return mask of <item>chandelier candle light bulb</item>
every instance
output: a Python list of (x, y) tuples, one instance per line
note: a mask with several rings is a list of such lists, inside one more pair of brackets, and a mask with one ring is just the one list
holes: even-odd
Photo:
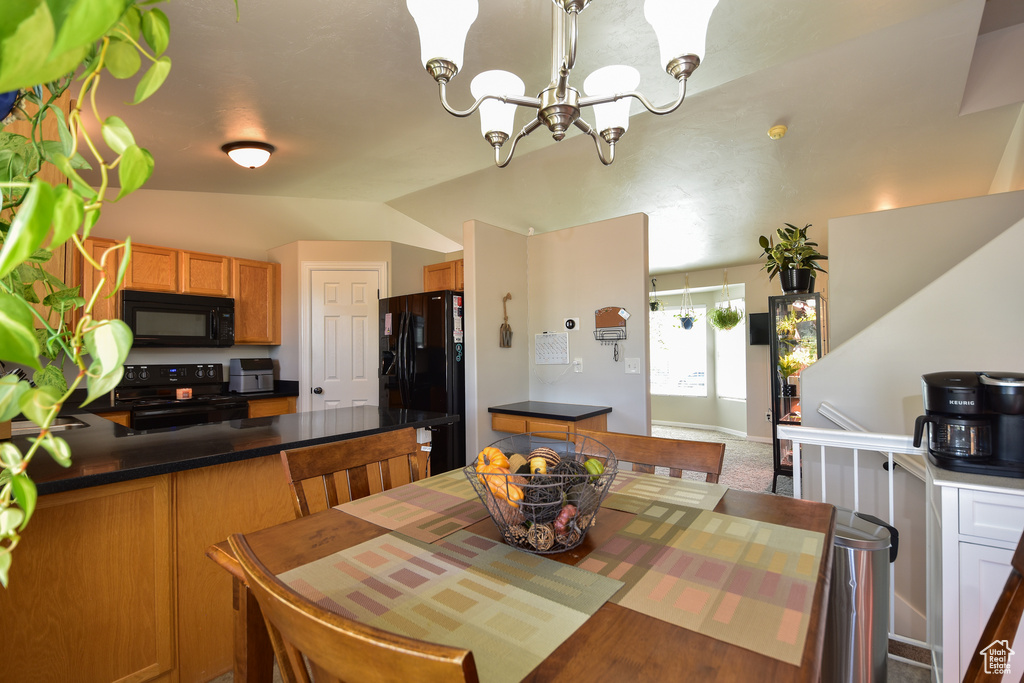
[[(639, 84), (639, 73), (630, 66), (613, 66), (597, 69), (584, 83), (585, 97), (568, 84), (576, 57), (578, 16), (592, 0), (552, 0), (551, 81), (536, 97), (525, 97), (525, 84), (517, 77), (505, 71), (487, 71), (473, 79), (470, 88), (475, 101), (467, 110), (455, 110), (447, 101), (446, 86), (461, 70), (468, 31), (478, 14), (478, 0), (407, 0), (407, 6), (419, 29), (422, 64), (438, 84), (441, 103), (445, 110), (457, 117), (468, 117), (480, 109), (482, 133), (494, 150), (496, 166), (505, 167), (511, 160), (518, 142), (544, 124), (557, 142), (562, 140), (571, 126), (593, 138), (599, 159), (607, 166), (614, 161), (615, 144), (628, 128), (629, 104), (633, 98), (652, 114), (663, 115), (675, 111), (684, 101), (687, 79), (699, 65), (705, 51), (707, 27), (718, 0), (645, 0), (645, 17), (656, 31), (663, 68), (678, 82), (678, 97), (666, 107), (656, 107), (635, 89)], [(514, 115), (517, 106), (535, 109), (538, 114), (512, 139)], [(581, 116), (581, 109), (594, 107), (597, 126), (592, 128)], [(509, 138), (513, 140), (505, 159), (501, 160), (500, 149)]]

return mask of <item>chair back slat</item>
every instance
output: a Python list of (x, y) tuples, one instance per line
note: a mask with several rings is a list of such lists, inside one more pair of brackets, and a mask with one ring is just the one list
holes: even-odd
[(235, 533), (228, 541), (242, 569), (247, 584), (257, 601), (263, 614), (283, 680), (287, 682), (310, 683), (303, 657), (307, 658), (317, 683), (349, 681), (380, 683), (391, 681), (416, 681), (426, 683), (479, 682), (472, 652), (466, 649), (434, 644), (395, 634), (345, 618), (324, 609), (294, 591), (272, 574), (256, 556), (243, 535)]
[(1008, 577), (975, 649), (963, 679), (964, 683), (996, 682), (1002, 680), (1002, 674), (985, 673), (985, 655), (983, 651), (993, 647), (1002, 647), (997, 641), (1005, 641), (1005, 649), (1011, 649), (1024, 612), (1024, 532), (1022, 534), (1011, 561), (1011, 569)]
[[(420, 452), (415, 429), (406, 428), (364, 437), (282, 451), (281, 456), (284, 472), (293, 496), (293, 502), (297, 518), (311, 513), (309, 494), (304, 487), (304, 481), (321, 480), (327, 506), (332, 507), (348, 500), (353, 500), (414, 481), (418, 478)], [(345, 498), (340, 494), (337, 480), (340, 476)]]
[(718, 442), (701, 442), (610, 432), (606, 432), (580, 429), (576, 431), (577, 435), (594, 439), (612, 450), (619, 462), (632, 463), (634, 471), (654, 473), (655, 467), (668, 468), (670, 476), (680, 478), (683, 471), (704, 473), (706, 482), (717, 483), (722, 470), (725, 448), (725, 444)]

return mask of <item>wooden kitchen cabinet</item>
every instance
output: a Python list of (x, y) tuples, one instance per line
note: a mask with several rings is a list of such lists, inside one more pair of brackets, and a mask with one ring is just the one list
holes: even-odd
[(607, 413), (611, 412), (611, 407), (577, 405), (528, 401), (489, 408), (493, 431), (512, 433), (543, 432), (554, 438), (569, 438), (579, 429), (598, 431), (607, 431)]
[(131, 257), (123, 284), (125, 289), (177, 293), (181, 291), (179, 284), (179, 250), (142, 244), (132, 244)]
[(182, 251), (179, 255), (181, 292), (187, 294), (222, 297), (230, 297), (232, 292), (231, 281), (231, 261), (230, 257), (219, 255), (188, 251)]
[(96, 413), (96, 415), (115, 423), (126, 427), (130, 426), (130, 411), (116, 411), (114, 412)]
[[(117, 296), (109, 296), (115, 284), (122, 251), (118, 250), (106, 252), (118, 243), (110, 239), (89, 237), (84, 241), (83, 246), (91, 258), (102, 265), (102, 271), (98, 271), (85, 261), (81, 265), (81, 296), (88, 300), (96, 290), (103, 274), (107, 276), (102, 290), (97, 298), (93, 311), (93, 319), (98, 320), (115, 319), (119, 317), (119, 304)], [(106, 262), (102, 261), (106, 253)]]
[(170, 476), (160, 476), (40, 497), (29, 527), (15, 553), (8, 588), (0, 591), (0, 611), (4, 625), (0, 646), (0, 667), (4, 681), (175, 681), (175, 585)]
[(445, 290), (464, 291), (464, 259), (457, 260), (424, 266), (424, 291), (434, 291)]
[(279, 345), (281, 341), (281, 301), (280, 264), (266, 262), (232, 258), (232, 289), (235, 299), (235, 344), (250, 344)]
[(286, 397), (278, 397), (250, 400), (248, 402), (248, 418), (275, 416), (296, 413), (296, 407), (297, 397), (291, 396)]

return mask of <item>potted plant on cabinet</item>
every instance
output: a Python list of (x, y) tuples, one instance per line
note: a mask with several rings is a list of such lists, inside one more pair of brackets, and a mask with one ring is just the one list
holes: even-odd
[(812, 291), (815, 271), (826, 272), (817, 262), (828, 258), (817, 250), (818, 244), (807, 239), (807, 230), (812, 224), (807, 224), (802, 229), (787, 223), (786, 227), (776, 230), (777, 242), (771, 237), (761, 236), (758, 243), (764, 251), (765, 262), (762, 269), (767, 270), (770, 281), (779, 274), (783, 291), (788, 294), (795, 293), (806, 293)]
[[(0, 360), (34, 369), (31, 384), (20, 371), (0, 377), (0, 421), (23, 415), (40, 429), (25, 452), (8, 441), (0, 445), (0, 585), (6, 586), (15, 548), (36, 506), (36, 488), (26, 469), (41, 449), (63, 466), (70, 465), (70, 445), (49, 430), (59, 411), (76, 389), (87, 388), (85, 404), (109, 392), (119, 382), (133, 336), (122, 321), (93, 319), (93, 308), (106, 280), (104, 261), (123, 251), (115, 288), (120, 285), (130, 256), (130, 241), (115, 245), (97, 260), (82, 246), (98, 219), (104, 202), (117, 201), (142, 186), (153, 172), (153, 160), (149, 152), (137, 144), (129, 128), (116, 116), (101, 117), (95, 97), (103, 72), (120, 79), (134, 76), (145, 61), (149, 65), (136, 86), (134, 104), (145, 100), (161, 86), (170, 69), (170, 59), (163, 54), (168, 45), (169, 21), (161, 10), (128, 0), (28, 0), (0, 34), (0, 93), (16, 92), (13, 114), (0, 123), (0, 192), (4, 210), (0, 220)], [(98, 286), (88, 299), (43, 268), (54, 253), (70, 243), (85, 267), (97, 269)], [(58, 101), (76, 78), (82, 83), (75, 107), (62, 109)], [(77, 171), (90, 166), (80, 153), (87, 153), (101, 180), (92, 188)], [(41, 121), (55, 118), (58, 139), (43, 139)], [(46, 162), (60, 170), (51, 183), (39, 176)], [(98, 137), (91, 136), (82, 122), (87, 114), (95, 115)], [(15, 117), (27, 121), (26, 134), (13, 133), (9, 128)], [(75, 375), (70, 384), (65, 377), (66, 362)], [(109, 187), (116, 172), (116, 197)]]

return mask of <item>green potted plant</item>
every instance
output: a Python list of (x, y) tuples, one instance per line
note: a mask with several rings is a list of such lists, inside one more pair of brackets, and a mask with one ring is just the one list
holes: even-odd
[[(0, 191), (4, 211), (0, 219), (0, 362), (18, 364), (34, 371), (31, 384), (22, 372), (0, 376), (0, 422), (22, 415), (41, 428), (25, 452), (10, 442), (0, 442), (0, 584), (6, 586), (15, 548), (36, 506), (37, 490), (26, 469), (41, 449), (63, 466), (70, 465), (70, 445), (50, 430), (56, 415), (79, 387), (87, 390), (83, 405), (109, 392), (120, 380), (133, 337), (124, 322), (92, 318), (97, 295), (82, 299), (78, 287), (67, 285), (41, 267), (69, 242), (83, 259), (84, 267), (99, 270), (97, 294), (105, 281), (103, 261), (122, 250), (118, 287), (130, 257), (130, 241), (113, 246), (97, 261), (82, 245), (96, 224), (104, 203), (117, 201), (141, 187), (153, 172), (153, 159), (118, 116), (101, 116), (95, 96), (103, 74), (128, 79), (148, 64), (136, 87), (134, 103), (144, 101), (161, 86), (171, 67), (166, 55), (170, 25), (164, 12), (133, 0), (27, 0), (10, 13), (0, 31), (0, 90), (13, 111), (0, 122)], [(65, 113), (57, 101), (76, 79), (80, 84), (76, 105)], [(39, 176), (45, 161), (55, 166), (64, 177), (51, 184)], [(41, 122), (47, 117), (55, 118), (59, 139), (43, 139)], [(89, 186), (77, 171), (90, 165), (100, 174), (98, 187)], [(15, 119), (28, 121), (27, 134), (14, 133), (8, 128)], [(86, 115), (96, 116), (94, 136), (83, 125)], [(115, 173), (119, 190), (109, 189)], [(68, 366), (74, 379), (67, 381), (64, 367)]]
[(743, 312), (728, 304), (724, 307), (715, 307), (708, 315), (708, 321), (715, 327), (721, 330), (729, 330), (736, 326), (743, 318)]
[(818, 244), (807, 239), (807, 231), (811, 224), (807, 224), (802, 229), (787, 223), (786, 227), (776, 230), (777, 243), (771, 236), (761, 236), (758, 241), (764, 252), (765, 262), (762, 269), (767, 270), (770, 281), (779, 274), (783, 292), (788, 293), (806, 293), (812, 291), (815, 271), (826, 272), (817, 262), (828, 258), (817, 250)]

